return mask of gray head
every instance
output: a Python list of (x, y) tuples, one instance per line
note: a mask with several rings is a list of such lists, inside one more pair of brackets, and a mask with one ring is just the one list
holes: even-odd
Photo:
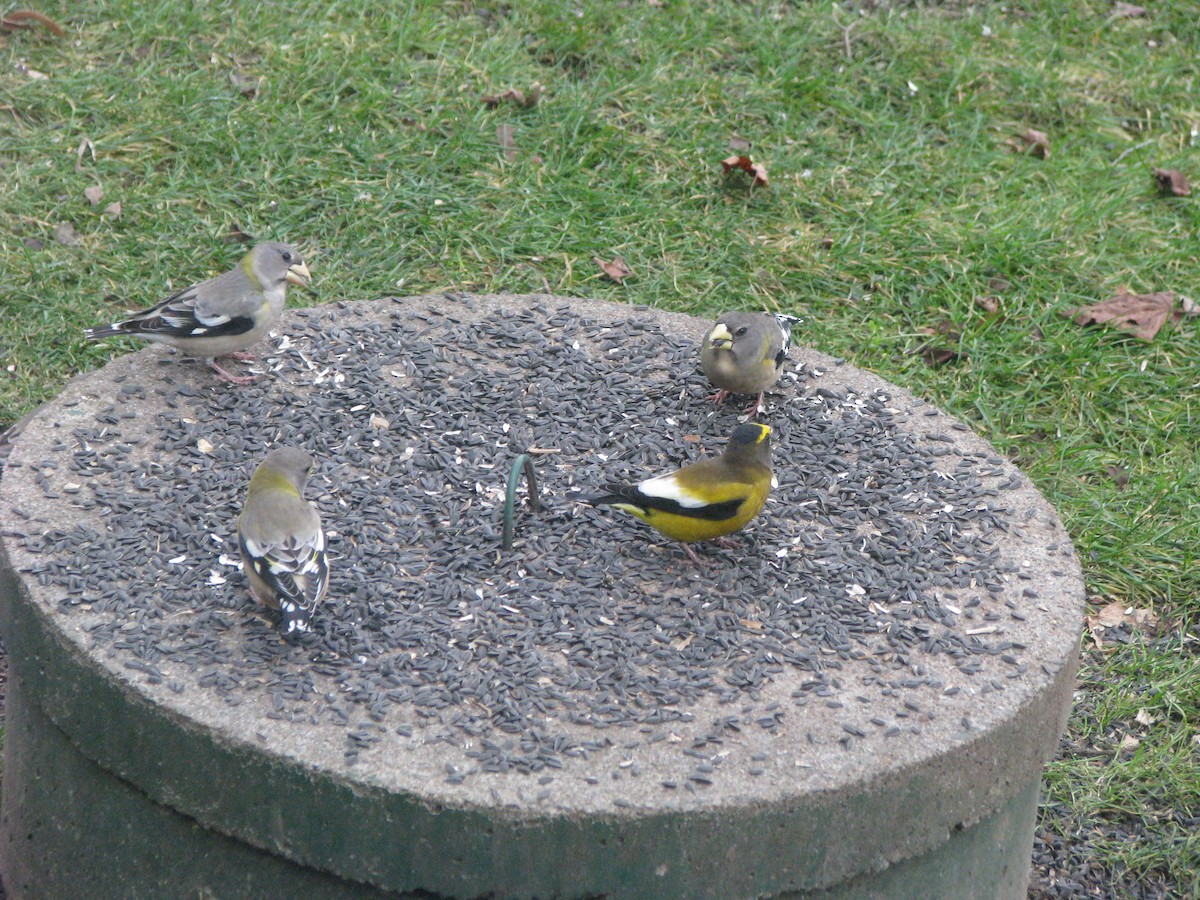
[(265, 242), (255, 245), (243, 260), (241, 265), (246, 274), (256, 281), (263, 290), (287, 282), (300, 286), (307, 285), (311, 279), (311, 275), (298, 250), (291, 245), (278, 242)]
[(283, 447), (270, 451), (263, 460), (255, 474), (255, 478), (259, 478), (259, 473), (264, 471), (280, 475), (296, 486), (298, 490), (303, 488), (309, 473), (314, 463), (312, 457), (305, 451), (299, 448), (289, 447)]

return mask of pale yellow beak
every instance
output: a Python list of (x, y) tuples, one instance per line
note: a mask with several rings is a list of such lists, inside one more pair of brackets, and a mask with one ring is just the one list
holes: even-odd
[(733, 336), (724, 323), (718, 323), (709, 334), (708, 338), (709, 344), (712, 349), (731, 349), (733, 342)]
[(288, 282), (301, 287), (307, 286), (311, 280), (311, 275), (309, 270), (304, 263), (300, 263), (290, 267), (285, 277)]

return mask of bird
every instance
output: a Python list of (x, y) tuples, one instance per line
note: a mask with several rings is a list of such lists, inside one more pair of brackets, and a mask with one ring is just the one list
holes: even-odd
[(106, 326), (84, 329), (85, 338), (95, 341), (117, 336), (130, 336), (170, 345), (191, 356), (205, 358), (220, 380), (236, 384), (248, 384), (255, 380), (254, 376), (236, 376), (219, 366), (213, 357), (229, 355), (242, 359), (253, 359), (250, 355), (241, 352), (263, 338), (278, 320), (284, 307), (287, 285), (307, 286), (312, 277), (298, 250), (287, 243), (264, 242), (254, 246), (234, 269), (173, 294), (157, 305)]
[(255, 598), (264, 606), (281, 611), (281, 626), (286, 637), (291, 638), (310, 630), (312, 616), (327, 589), (329, 572), (321, 519), (314, 506), (303, 498), (302, 492), (313, 463), (311, 456), (301, 448), (285, 447), (270, 451), (255, 470), (248, 487), (245, 502), (237, 523), (237, 534), (243, 569)]
[(790, 347), (792, 325), (802, 320), (790, 315), (733, 311), (721, 314), (701, 345), (701, 362), (703, 371), (718, 391), (712, 398), (718, 406), (731, 394), (757, 394), (756, 401), (745, 412), (754, 417), (762, 407), (764, 394), (779, 378)]
[(771, 427), (760, 423), (744, 423), (734, 429), (723, 454), (688, 465), (673, 473), (648, 479), (636, 484), (609, 483), (602, 486), (606, 493), (584, 500), (593, 506), (610, 505), (634, 515), (668, 537), (681, 542), (684, 549), (693, 562), (701, 562), (689, 543), (720, 538), (740, 530), (762, 510), (772, 486), (770, 439)]

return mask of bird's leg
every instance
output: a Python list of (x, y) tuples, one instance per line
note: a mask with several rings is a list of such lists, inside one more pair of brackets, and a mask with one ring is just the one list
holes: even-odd
[(738, 541), (730, 537), (723, 536), (712, 539), (712, 542), (725, 549), (737, 549), (741, 546)]
[(690, 545), (691, 544), (685, 542), (680, 544), (694, 564), (701, 566), (705, 566), (706, 564)]
[(226, 355), (239, 360), (249, 362), (258, 361), (259, 357), (255, 354), (249, 351), (237, 351)]
[(746, 409), (744, 414), (753, 419), (762, 411), (765, 409), (764, 404), (764, 400), (765, 392), (760, 392), (751, 406)]
[(721, 405), (727, 397), (731, 396), (731, 392), (723, 389), (707, 398), (707, 399), (711, 400), (717, 405)]
[(208, 359), (208, 366), (216, 373), (219, 380), (230, 383), (240, 385), (244, 385), (252, 383), (256, 381), (258, 376), (251, 375), (243, 376), (235, 376), (218, 365), (214, 359)]

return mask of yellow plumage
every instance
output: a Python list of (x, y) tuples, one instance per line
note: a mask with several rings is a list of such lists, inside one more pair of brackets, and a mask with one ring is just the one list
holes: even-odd
[(748, 422), (735, 429), (724, 454), (685, 467), (674, 473), (633, 484), (605, 484), (605, 494), (587, 500), (593, 505), (610, 505), (630, 513), (672, 539), (684, 542), (684, 548), (693, 559), (698, 559), (687, 543), (722, 537), (740, 530), (762, 510), (770, 491), (772, 479), (770, 457), (770, 427)]

